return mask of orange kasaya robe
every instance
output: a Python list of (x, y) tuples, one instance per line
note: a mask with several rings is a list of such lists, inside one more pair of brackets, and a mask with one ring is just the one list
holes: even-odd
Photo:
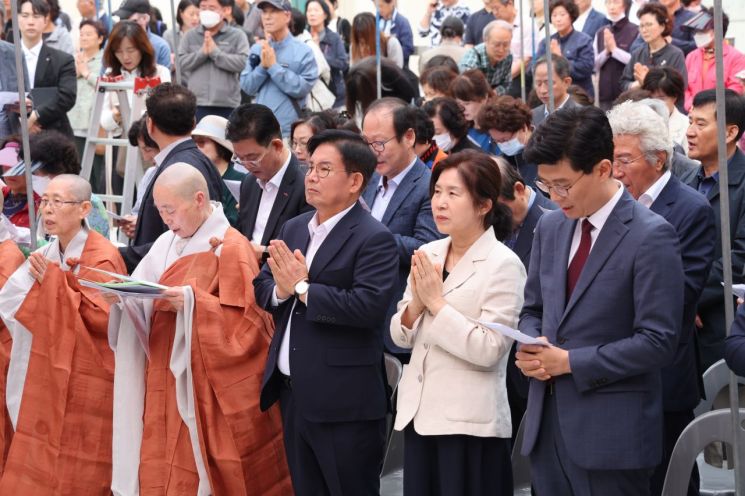
[[(13, 432), (12, 424), (6, 407), (5, 396), (7, 375), (12, 344), (11, 335), (0, 318), (0, 477), (4, 470), (5, 462), (12, 438)], [(24, 256), (13, 241), (8, 240), (0, 243), (0, 290), (8, 279), (24, 262)]]
[[(72, 271), (62, 271), (57, 264), (49, 263), (41, 285), (35, 282), (15, 317), (34, 336), (17, 424), (0, 485), (0, 495), (109, 495), (111, 483), (113, 387), (114, 361), (107, 334), (109, 306), (95, 290), (80, 286)], [(79, 277), (104, 282), (111, 277), (85, 269), (89, 267), (126, 274), (126, 267), (116, 248), (102, 236), (91, 229), (81, 255)]]
[[(231, 227), (226, 232), (219, 258), (211, 251), (185, 256), (170, 266), (158, 282), (167, 286), (191, 286), (195, 295), (191, 357), (195, 407), (200, 448), (213, 496), (276, 496), (293, 494), (283, 444), (281, 417), (276, 407), (263, 414), (259, 408), (259, 396), (265, 359), (273, 330), (272, 318), (258, 307), (255, 301), (252, 282), (258, 272), (258, 265), (247, 239)], [(144, 424), (140, 457), (140, 495), (195, 495), (200, 484), (188, 429), (178, 412), (174, 377), (169, 368), (177, 314), (158, 301), (153, 311), (149, 344), (150, 358), (146, 373)]]

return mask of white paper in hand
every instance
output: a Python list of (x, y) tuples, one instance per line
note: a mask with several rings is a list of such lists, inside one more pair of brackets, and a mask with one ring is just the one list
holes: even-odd
[(231, 194), (235, 198), (236, 202), (240, 202), (240, 193), (241, 181), (224, 179), (223, 180)]
[[(745, 298), (745, 284), (733, 284), (732, 287), (732, 293), (738, 298)], [(724, 282), (721, 282), (722, 286), (724, 286)]]
[(499, 323), (491, 323), (480, 321), (478, 323), (490, 329), (495, 330), (508, 337), (520, 343), (545, 346), (550, 346), (547, 342), (540, 340), (504, 325)]

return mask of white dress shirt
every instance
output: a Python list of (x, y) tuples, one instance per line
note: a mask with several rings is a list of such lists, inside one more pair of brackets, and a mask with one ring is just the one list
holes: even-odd
[(268, 220), (270, 214), (278, 194), (278, 190), (292, 157), (292, 153), (288, 153), (288, 157), (284, 164), (274, 176), (269, 181), (265, 182), (257, 179), (257, 183), (262, 190), (262, 194), (256, 218), (251, 240), (257, 244), (261, 243)]
[(584, 13), (580, 14), (573, 24), (573, 28), (577, 31), (582, 32), (591, 11), (592, 11), (592, 7), (589, 7)]
[(21, 44), (29, 77), (29, 89), (33, 89), (34, 85), (35, 75), (39, 57), (43, 42), (41, 39), (36, 45), (28, 49), (22, 41)]
[(401, 172), (393, 178), (387, 178), (387, 188), (384, 183), (384, 177), (381, 176), (371, 210), (371, 215), (377, 220), (381, 222), (389, 203), (397, 188), (401, 183), (407, 174), (413, 167), (419, 157), (415, 157), (411, 163)]
[(638, 201), (643, 205), (648, 208), (655, 202), (661, 192), (667, 184), (671, 177), (671, 172), (668, 170), (654, 183), (650, 186), (646, 192), (639, 197)]
[[(591, 251), (595, 243), (599, 234), (611, 213), (620, 199), (625, 189), (619, 181), (615, 181), (618, 186), (618, 190), (609, 201), (594, 213), (590, 215), (587, 219), (593, 227), (591, 234)], [(581, 228), (583, 217), (577, 220), (569, 255), (567, 262), (568, 267), (577, 251), (581, 240), (582, 229)]]
[[(305, 255), (306, 265), (309, 271), (316, 253), (332, 230), (351, 209), (358, 203), (354, 202), (351, 206), (328, 219), (320, 225), (318, 223), (318, 213), (314, 215), (308, 225), (308, 229), (310, 234), (310, 240), (308, 248)], [(288, 376), (290, 375), (290, 363), (289, 356), (291, 321), (294, 308), (297, 303), (296, 299), (290, 312), (290, 315), (281, 344), (277, 364), (278, 368), (281, 373)], [(278, 299), (275, 286), (272, 296), (272, 305), (277, 306), (285, 301)], [(310, 288), (306, 294), (306, 307), (310, 294)]]
[[(560, 104), (556, 105), (556, 101), (555, 104), (555, 109), (554, 111), (560, 110), (566, 103), (570, 98), (571, 97), (568, 93)], [(544, 114), (547, 118), (549, 114), (550, 114), (549, 109), (547, 104), (544, 104)]]
[(170, 152), (174, 149), (180, 144), (189, 139), (191, 139), (191, 136), (188, 136), (177, 140), (168, 145), (157, 153), (153, 159), (157, 167), (160, 167)]

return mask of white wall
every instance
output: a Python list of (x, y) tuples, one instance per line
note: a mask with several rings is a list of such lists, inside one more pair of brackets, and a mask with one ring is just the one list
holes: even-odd
[[(722, 0), (723, 8), (730, 18), (728, 37), (734, 37), (736, 46), (741, 50), (745, 52), (745, 0)], [(417, 36), (417, 26), (426, 8), (426, 0), (398, 0), (398, 7), (401, 14), (408, 18), (412, 26), (415, 36), (415, 44), (424, 44), (423, 40)], [(373, 12), (374, 0), (339, 0), (340, 8), (340, 14), (350, 20), (359, 12)], [(79, 18), (75, 0), (60, 0), (61, 8), (73, 18), (73, 23), (76, 24)], [(152, 4), (160, 9), (167, 24), (171, 25), (171, 13), (169, 0), (150, 0)], [(473, 12), (483, 7), (483, 2), (479, 0), (461, 0), (462, 3), (470, 7)], [(593, 0), (596, 9), (604, 11), (604, 0)], [(112, 9), (116, 10), (123, 0), (111, 0)], [(533, 0), (522, 0), (527, 10)], [(708, 6), (713, 5), (712, 0), (704, 0), (704, 4)], [(519, 7), (521, 0), (515, 0), (517, 6)], [(103, 4), (107, 6), (107, 0), (101, 0)], [(176, 6), (179, 0), (172, 0)]]

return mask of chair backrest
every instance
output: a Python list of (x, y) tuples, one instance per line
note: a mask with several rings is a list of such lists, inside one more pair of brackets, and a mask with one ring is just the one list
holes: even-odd
[(384, 353), (384, 359), (387, 379), (388, 383), (391, 388), (391, 398), (394, 395), (402, 375), (403, 367), (400, 361), (395, 357), (387, 353)]
[[(715, 363), (705, 371), (703, 378), (705, 397), (694, 410), (695, 417), (697, 417), (711, 410), (713, 405), (714, 400), (721, 390), (729, 385), (731, 371), (723, 358)], [(737, 376), (737, 380), (738, 384), (745, 385), (745, 378)]]

